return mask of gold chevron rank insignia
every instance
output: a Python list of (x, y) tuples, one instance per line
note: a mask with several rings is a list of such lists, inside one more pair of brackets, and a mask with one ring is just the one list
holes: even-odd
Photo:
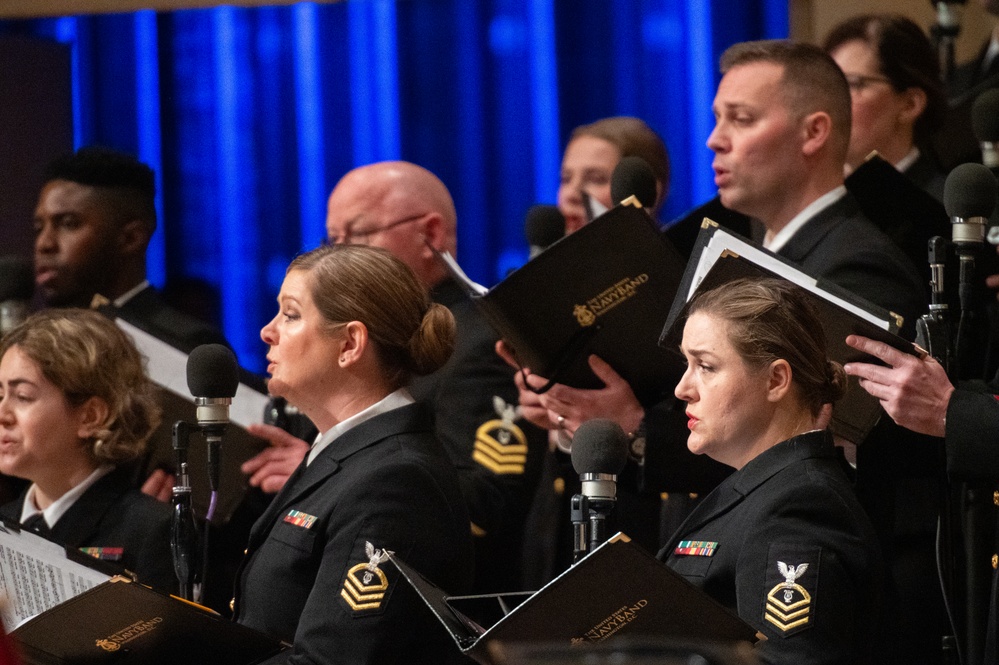
[[(786, 637), (801, 631), (811, 626), (813, 613), (813, 597), (809, 589), (817, 589), (818, 565), (818, 552), (811, 552), (804, 557), (802, 552), (782, 552), (780, 558), (785, 560), (774, 560), (772, 548), (768, 567), (766, 588), (770, 588), (765, 601), (764, 619), (779, 630), (781, 635)], [(793, 559), (786, 554), (797, 557)], [(807, 557), (808, 561), (800, 562)]]
[(372, 611), (380, 609), (389, 586), (388, 580), (385, 574), (378, 566), (388, 560), (390, 552), (386, 550), (376, 550), (370, 542), (365, 542), (365, 552), (369, 560), (351, 567), (346, 575), (340, 595), (354, 612)]
[(493, 401), (495, 410), (499, 418), (486, 421), (477, 428), (472, 460), (496, 474), (523, 474), (528, 452), (527, 439), (521, 428), (514, 423), (521, 415), (520, 407), (509, 405), (500, 397), (494, 396)]

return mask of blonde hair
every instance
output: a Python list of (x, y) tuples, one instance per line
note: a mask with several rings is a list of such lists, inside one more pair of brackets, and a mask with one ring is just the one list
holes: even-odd
[(161, 420), (161, 410), (155, 399), (154, 386), (145, 374), (144, 361), (127, 334), (106, 317), (92, 310), (74, 309), (50, 309), (34, 314), (7, 334), (0, 344), (0, 358), (14, 347), (38, 365), (45, 378), (61, 390), (72, 405), (79, 406), (94, 396), (104, 400), (109, 408), (107, 419), (89, 441), (87, 448), (88, 455), (99, 464), (117, 464), (136, 459), (144, 452), (147, 441)]
[(288, 271), (301, 270), (308, 273), (313, 301), (331, 330), (344, 323), (357, 320), (365, 325), (387, 378), (395, 387), (407, 384), (412, 375), (426, 375), (438, 369), (450, 358), (455, 342), (455, 323), (450, 311), (445, 307), (433, 302), (410, 268), (388, 251), (380, 248), (356, 245), (336, 245), (321, 247), (296, 257), (289, 266)]
[(642, 158), (651, 168), (654, 175), (662, 187), (662, 191), (656, 203), (656, 209), (661, 206), (668, 194), (670, 177), (670, 163), (667, 149), (661, 137), (641, 119), (629, 116), (615, 116), (601, 119), (575, 128), (569, 138), (569, 143), (582, 136), (588, 136), (604, 140), (613, 145), (618, 149), (622, 157), (636, 156)]
[(846, 387), (846, 375), (840, 364), (828, 358), (825, 335), (816, 311), (802, 289), (787, 282), (773, 279), (739, 279), (699, 295), (689, 305), (687, 316), (700, 312), (722, 319), (729, 323), (729, 341), (746, 363), (755, 368), (765, 367), (777, 359), (785, 359), (792, 369), (792, 380), (801, 398), (816, 417), (824, 404), (834, 402), (844, 395)]

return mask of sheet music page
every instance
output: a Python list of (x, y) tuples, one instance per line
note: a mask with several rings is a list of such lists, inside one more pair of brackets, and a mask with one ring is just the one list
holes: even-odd
[(460, 282), (467, 291), (481, 296), (488, 293), (488, 289), (470, 279), (449, 252), (446, 251), (442, 252), (438, 252), (437, 255), (446, 265), (454, 278)]
[(90, 568), (68, 558), (64, 547), (28, 531), (15, 531), (0, 524), (0, 616), (5, 630), (9, 632), (32, 617), (110, 579), (109, 575)]
[[(194, 402), (187, 384), (187, 365), (188, 355), (118, 317), (114, 322), (130, 336), (141, 354), (146, 357), (149, 377), (156, 383), (188, 401)], [(269, 397), (265, 395), (240, 382), (229, 412), (230, 421), (244, 428), (251, 424), (261, 422)]]
[(719, 229), (711, 238), (701, 255), (686, 300), (690, 299), (712, 266), (725, 251), (731, 251), (807, 290), (871, 323), (886, 330), (890, 330), (890, 322), (880, 318), (831, 293), (817, 287), (817, 280), (800, 271), (790, 267), (765, 250), (761, 250), (726, 233)]

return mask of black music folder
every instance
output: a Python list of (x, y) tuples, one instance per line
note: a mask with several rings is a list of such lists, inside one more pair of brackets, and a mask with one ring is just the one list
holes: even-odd
[(281, 642), (252, 629), (232, 622), (206, 609), (175, 597), (168, 596), (123, 578), (113, 578), (40, 614), (11, 633), (17, 644), (27, 665), (96, 665), (104, 663), (119, 665), (165, 665), (209, 663), (216, 665), (250, 665), (261, 662), (287, 648)]
[[(682, 337), (682, 322), (687, 303), (697, 292), (712, 289), (739, 278), (760, 278), (769, 277), (787, 280), (801, 287), (810, 294), (824, 329), (830, 358), (842, 364), (853, 361), (884, 363), (846, 345), (845, 338), (851, 334), (862, 335), (885, 343), (905, 353), (916, 354), (915, 346), (896, 334), (902, 324), (902, 317), (878, 306), (828, 281), (815, 278), (803, 272), (795, 264), (764, 249), (759, 245), (719, 226), (709, 219), (705, 219), (690, 261), (662, 332), (660, 343), (667, 348), (677, 349)], [(861, 443), (882, 413), (879, 402), (860, 387), (855, 377), (850, 377), (847, 394), (835, 404), (830, 428), (835, 434), (855, 443)]]
[(503, 594), (476, 596), (449, 596), (394, 555), (389, 558), (413, 586), (452, 636), (463, 653), (486, 665), (493, 665), (496, 661), (491, 651), (493, 643), (535, 643), (583, 648), (623, 636), (754, 642), (756, 631), (735, 614), (698, 589), (623, 534), (619, 533), (535, 593)]
[(683, 273), (684, 260), (662, 234), (646, 211), (625, 201), (582, 228), (556, 242), (489, 290), (473, 284), (449, 256), (441, 255), (455, 279), (465, 287), (489, 323), (515, 351), (521, 364), (550, 380), (577, 388), (601, 388), (603, 384), (588, 367), (588, 355), (595, 354), (610, 364), (628, 382), (639, 399), (653, 397), (674, 386), (681, 373), (676, 359), (655, 344)]

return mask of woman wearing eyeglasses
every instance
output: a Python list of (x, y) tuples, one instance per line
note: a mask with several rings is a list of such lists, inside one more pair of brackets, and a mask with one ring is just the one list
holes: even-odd
[(871, 14), (851, 18), (834, 27), (825, 40), (824, 47), (844, 72), (851, 90), (852, 104), (852, 121), (847, 163), (847, 170), (857, 169), (874, 149), (886, 160), (939, 200), (943, 197), (944, 175), (928, 150), (929, 136), (942, 124), (946, 106), (945, 96), (940, 78), (936, 52), (921, 28), (908, 18), (891, 14)]

